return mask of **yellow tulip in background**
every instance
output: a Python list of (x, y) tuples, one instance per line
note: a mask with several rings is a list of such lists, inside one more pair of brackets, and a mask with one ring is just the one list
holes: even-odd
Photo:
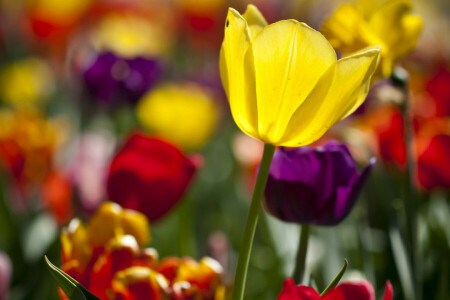
[(268, 144), (292, 147), (307, 145), (319, 139), (330, 127), (350, 114), (360, 106), (365, 99), (370, 85), (370, 79), (376, 69), (380, 52), (379, 47), (368, 48), (338, 61), (334, 49), (323, 35), (305, 24), (294, 20), (283, 20), (269, 25), (256, 7), (249, 5), (245, 14), (241, 15), (230, 7), (227, 17), (224, 38), (220, 54), (220, 68), (221, 76), (235, 122), (243, 132)]
[(170, 47), (171, 41), (171, 37), (170, 30), (164, 31), (162, 26), (153, 20), (152, 21), (135, 15), (108, 14), (101, 19), (91, 33), (91, 40), (95, 48), (99, 51), (111, 51), (118, 55), (129, 58), (136, 57), (147, 57), (164, 56)]
[(203, 146), (211, 135), (217, 122), (218, 116), (218, 112), (212, 96), (208, 90), (197, 84), (191, 83), (170, 83), (162, 86), (151, 91), (141, 99), (137, 106), (137, 113), (138, 119), (142, 126), (153, 133), (169, 140), (186, 150), (195, 150)]
[(0, 100), (17, 107), (25, 107), (41, 103), (44, 100), (53, 92), (55, 87), (53, 74), (52, 71), (45, 61), (34, 57), (29, 57), (5, 66), (0, 72)]
[(398, 61), (414, 50), (423, 26), (423, 21), (419, 16), (411, 15), (412, 6), (410, 0), (362, 0), (355, 4), (345, 4), (339, 7), (330, 18), (325, 21), (322, 28), (323, 33), (334, 47), (346, 55), (369, 46), (378, 45), (382, 46), (380, 67), (376, 75), (380, 77), (385, 77), (389, 76)]

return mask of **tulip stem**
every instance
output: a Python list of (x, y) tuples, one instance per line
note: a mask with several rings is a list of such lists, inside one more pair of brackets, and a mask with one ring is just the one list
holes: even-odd
[(273, 156), (275, 149), (275, 145), (265, 144), (263, 154), (256, 181), (244, 231), (244, 233), (241, 245), (235, 277), (232, 298), (234, 300), (243, 300), (244, 294), (245, 284), (252, 246), (260, 209), (262, 196), (263, 196)]
[(416, 291), (416, 299), (420, 298), (419, 296), (421, 287), (418, 279), (417, 260), (416, 237), (416, 224), (417, 220), (415, 191), (414, 182), (414, 175), (415, 173), (413, 155), (413, 130), (409, 93), (409, 75), (405, 69), (398, 67), (392, 72), (391, 79), (393, 84), (401, 90), (403, 94), (403, 100), (400, 108), (401, 108), (404, 124), (404, 139), (406, 151), (406, 168), (404, 172), (403, 189), (404, 189), (403, 196), (406, 219), (406, 239), (408, 244), (412, 274)]
[(302, 226), (301, 227), (301, 231), (298, 250), (297, 254), (295, 270), (294, 269), (293, 277), (294, 281), (298, 283), (299, 284), (303, 284), (303, 281), (305, 272), (306, 260), (308, 245), (310, 230), (310, 226), (308, 225), (304, 225)]

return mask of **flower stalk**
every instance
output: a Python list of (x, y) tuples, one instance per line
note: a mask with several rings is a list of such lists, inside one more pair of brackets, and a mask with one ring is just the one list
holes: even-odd
[(297, 253), (296, 264), (293, 276), (294, 281), (298, 282), (299, 284), (303, 284), (304, 276), (305, 274), (306, 260), (308, 245), (310, 230), (310, 226), (308, 225), (304, 225), (302, 226), (301, 227), (301, 232), (300, 236), (298, 252)]
[(404, 125), (404, 139), (406, 151), (406, 168), (404, 172), (403, 185), (403, 198), (406, 217), (406, 239), (409, 250), (409, 257), (411, 265), (412, 276), (415, 288), (416, 298), (419, 299), (420, 289), (419, 279), (418, 281), (416, 238), (417, 217), (416, 206), (416, 193), (414, 185), (414, 179), (415, 169), (413, 157), (413, 128), (409, 95), (409, 75), (405, 69), (398, 67), (392, 72), (391, 79), (394, 85), (400, 89), (403, 95), (403, 100), (400, 107), (402, 112)]
[(275, 146), (270, 144), (265, 144), (262, 158), (257, 177), (256, 183), (254, 189), (251, 203), (245, 227), (238, 260), (234, 283), (232, 298), (234, 300), (242, 300), (244, 296), (245, 284), (252, 246), (255, 232), (260, 210), (262, 196), (263, 196), (269, 172), (270, 167), (275, 150)]

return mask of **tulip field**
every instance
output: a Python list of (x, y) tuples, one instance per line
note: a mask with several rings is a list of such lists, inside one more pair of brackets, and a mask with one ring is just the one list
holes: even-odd
[(19, 1), (0, 1), (0, 300), (445, 300), (450, 298), (450, 6), (447, 0), (234, 0), (35, 0)]

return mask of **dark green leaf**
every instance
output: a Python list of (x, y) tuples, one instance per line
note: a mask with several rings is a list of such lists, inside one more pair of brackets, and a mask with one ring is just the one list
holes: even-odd
[(45, 259), (48, 266), (49, 270), (59, 287), (63, 290), (67, 297), (71, 300), (101, 300), (87, 290), (79, 283), (74, 279), (57, 267), (50, 262), (45, 255)]

